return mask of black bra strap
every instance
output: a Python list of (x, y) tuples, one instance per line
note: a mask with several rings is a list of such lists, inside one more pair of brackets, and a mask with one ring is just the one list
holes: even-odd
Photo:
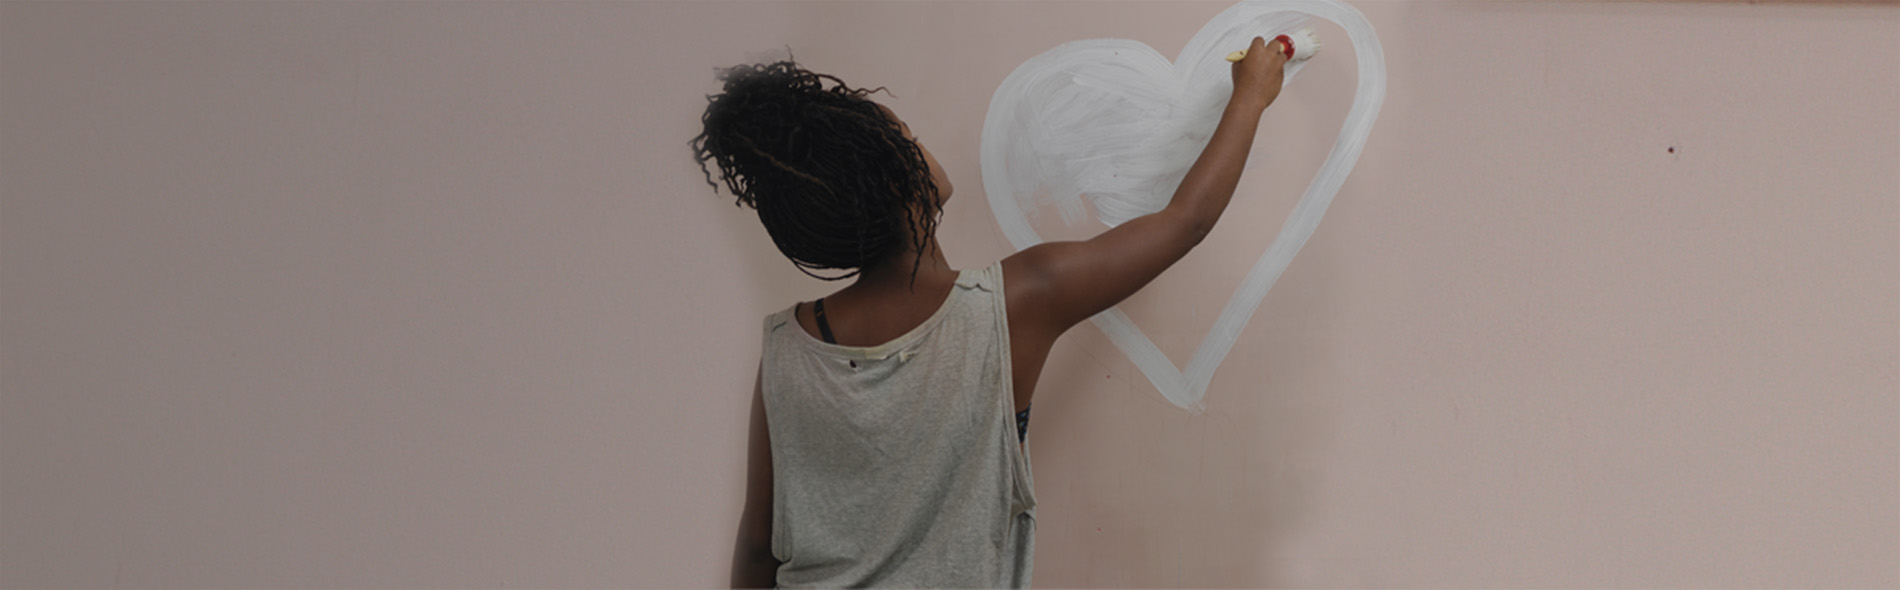
[(814, 313), (815, 319), (824, 341), (830, 344), (837, 344), (826, 318), (823, 297), (814, 302)]

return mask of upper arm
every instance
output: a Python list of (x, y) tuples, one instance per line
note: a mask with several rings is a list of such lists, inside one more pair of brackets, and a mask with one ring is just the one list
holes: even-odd
[(770, 536), (770, 520), (773, 496), (773, 470), (769, 432), (762, 392), (762, 366), (761, 374), (755, 378), (755, 389), (752, 396), (748, 430), (746, 512), (750, 515), (764, 515), (755, 522), (747, 522), (749, 526), (762, 527), (766, 537)]
[(770, 587), (774, 585), (774, 574), (777, 565), (771, 553), (774, 485), (769, 436), (762, 392), (762, 369), (752, 396), (748, 432), (746, 488), (743, 512), (735, 544), (731, 583), (734, 588)]
[(1085, 241), (1047, 242), (1021, 251), (1002, 261), (1010, 304), (1012, 331), (1023, 329), (1034, 331), (1051, 342), (1068, 328), (1111, 307), (1146, 285), (1200, 242), (1208, 229), (1171, 208), (1160, 212), (1136, 218)]

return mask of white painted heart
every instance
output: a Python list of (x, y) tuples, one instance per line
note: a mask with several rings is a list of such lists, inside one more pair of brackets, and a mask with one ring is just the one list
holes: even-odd
[[(1313, 16), (1329, 20), (1344, 28), (1357, 54), (1360, 72), (1354, 101), (1330, 153), (1278, 235), (1235, 291), (1184, 371), (1177, 368), (1118, 307), (1092, 318), (1171, 403), (1197, 413), (1213, 375), (1262, 299), (1314, 230), (1360, 155), (1383, 100), (1386, 80), (1383, 52), (1375, 32), (1360, 12), (1337, 0), (1246, 0), (1223, 11), (1202, 28), (1171, 63), (1145, 44), (1120, 38), (1068, 42), (1023, 63), (998, 86), (987, 114), (980, 151), (984, 186), (999, 225), (1018, 251), (1043, 242), (1023, 212), (1041, 199), (1052, 200), (1072, 222), (1082, 211), (1081, 199), (1086, 195), (1103, 223), (1112, 226), (1163, 207), (1211, 135), (1233, 86), (1226, 53), (1247, 46), (1254, 36), (1270, 38), (1302, 28)], [(1288, 65), (1286, 80), (1290, 83), (1304, 62)]]

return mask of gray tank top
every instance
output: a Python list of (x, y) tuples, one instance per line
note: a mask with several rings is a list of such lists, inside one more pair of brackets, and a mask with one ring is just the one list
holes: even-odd
[(873, 348), (832, 345), (811, 336), (795, 321), (792, 307), (767, 317), (765, 324), (762, 383), (772, 454), (774, 497), (772, 551), (782, 563), (776, 575), (779, 586), (1028, 587), (1032, 568), (1035, 501), (1026, 447), (1019, 444), (1013, 406), (1011, 358), (1000, 262), (982, 270), (962, 270), (953, 290), (934, 315), (903, 336)]

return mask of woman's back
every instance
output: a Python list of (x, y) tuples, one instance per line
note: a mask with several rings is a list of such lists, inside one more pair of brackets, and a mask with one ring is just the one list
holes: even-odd
[(819, 341), (794, 319), (795, 306), (766, 318), (761, 388), (768, 423), (774, 486), (771, 551), (780, 562), (776, 582), (786, 586), (1026, 586), (1031, 572), (1035, 502), (1027, 457), (1019, 441), (1013, 409), (1011, 358), (1001, 264), (961, 273), (937, 310), (906, 333), (876, 346), (845, 346)]

